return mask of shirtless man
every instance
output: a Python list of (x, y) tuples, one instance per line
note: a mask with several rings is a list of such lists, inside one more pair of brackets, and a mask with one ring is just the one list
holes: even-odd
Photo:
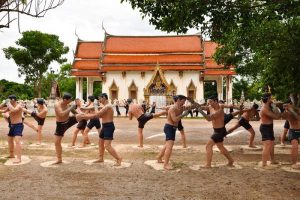
[(32, 111), (28, 110), (25, 108), (23, 108), (23, 112), (24, 112), (31, 115), (36, 121), (38, 123), (38, 127), (34, 129), (37, 129), (37, 145), (39, 145), (41, 144), (42, 136), (42, 130), (44, 123), (45, 119), (47, 115), (48, 110), (46, 106), (45, 107), (45, 103), (44, 99), (39, 98), (36, 102), (37, 102), (37, 113), (36, 111)]
[[(177, 95), (175, 103), (168, 109), (167, 122), (164, 127), (164, 132), (166, 136), (166, 141), (164, 146), (161, 151), (157, 157), (157, 161), (160, 163), (164, 163), (164, 170), (169, 170), (173, 168), (169, 165), (169, 160), (171, 155), (173, 146), (174, 144), (176, 131), (177, 129), (178, 123), (181, 119), (189, 114), (189, 110), (186, 108), (184, 108), (185, 112), (183, 112), (183, 105), (185, 104), (186, 98), (185, 96), (181, 95)], [(164, 156), (164, 162), (162, 159)]]
[(218, 99), (217, 97), (212, 97), (208, 99), (208, 105), (209, 113), (211, 114), (207, 115), (201, 108), (199, 108), (199, 112), (204, 116), (207, 121), (212, 121), (212, 124), (214, 131), (213, 135), (212, 135), (210, 140), (207, 142), (206, 147), (206, 163), (205, 168), (211, 168), (211, 165), (213, 153), (213, 146), (216, 144), (221, 153), (227, 158), (228, 162), (228, 166), (232, 167), (234, 162), (228, 151), (224, 146), (223, 144), (224, 138), (227, 134), (224, 121), (224, 108), (223, 106), (219, 104)]
[[(186, 141), (186, 136), (184, 130), (183, 123), (182, 125), (182, 120), (180, 119), (178, 123), (178, 126), (177, 126), (179, 133), (180, 131), (181, 137), (182, 147), (185, 148), (187, 148)], [(173, 95), (173, 99), (174, 103), (177, 101), (178, 97), (176, 94), (174, 97)], [(182, 109), (182, 113), (183, 111), (183, 107), (181, 107)]]
[[(77, 138), (78, 133), (81, 131), (82, 135), (84, 135), (84, 129), (85, 129), (87, 124), (87, 120), (82, 120), (80, 121), (79, 121), (73, 133), (72, 142), (70, 146), (71, 147), (75, 147), (75, 145)], [(82, 104), (80, 99), (76, 98), (78, 99), (75, 99), (76, 111), (78, 113), (82, 113), (81, 108), (82, 108)]]
[[(280, 136), (280, 144), (281, 146), (285, 146), (285, 142), (286, 140), (287, 134), (290, 128), (290, 125), (288, 120), (286, 120), (284, 124), (284, 128), (283, 132)], [(285, 112), (287, 112), (288, 107), (287, 105), (292, 103), (292, 102), (289, 98), (286, 102), (285, 101), (283, 105), (284, 111)]]
[(22, 119), (22, 115), (23, 111), (21, 105), (17, 103), (17, 97), (14, 95), (10, 95), (6, 101), (6, 103), (8, 110), (10, 122), (9, 129), (8, 138), (9, 154), (9, 158), (14, 158), (14, 142), (16, 147), (15, 152), (17, 157), (15, 161), (12, 162), (15, 163), (20, 163), (21, 161), (21, 142), (22, 134), (24, 127)]
[(104, 105), (101, 110), (95, 113), (91, 114), (81, 114), (77, 116), (77, 120), (87, 119), (85, 120), (89, 119), (102, 118), (102, 128), (99, 134), (99, 158), (96, 162), (104, 162), (104, 152), (105, 148), (116, 160), (116, 162), (115, 166), (120, 166), (122, 161), (122, 159), (111, 145), (115, 128), (113, 120), (114, 112), (112, 105), (108, 103), (108, 97), (106, 93), (102, 93), (99, 97), (99, 99), (100, 103)]
[[(86, 144), (90, 144), (89, 138), (88, 135), (89, 131), (94, 127), (96, 128), (99, 133), (101, 126), (99, 118), (93, 118), (95, 119), (90, 119), (84, 130), (83, 138), (83, 142), (80, 148), (82, 148), (86, 146)], [(94, 103), (95, 97), (93, 96), (89, 96), (88, 99), (88, 105), (87, 103), (86, 107), (82, 107), (81, 110), (87, 112), (85, 113), (89, 113), (94, 114), (96, 111), (96, 105)]]
[(290, 128), (288, 134), (288, 138), (291, 142), (292, 146), (291, 150), (291, 154), (292, 168), (295, 169), (300, 170), (300, 165), (297, 165), (298, 152), (298, 148), (300, 135), (300, 113), (299, 109), (293, 107), (293, 106), (292, 102), (288, 102), (290, 103), (284, 105), (286, 112), (283, 113), (283, 117), (287, 119), (290, 125)]
[(228, 130), (228, 134), (232, 133), (235, 130), (241, 126), (245, 128), (250, 134), (249, 145), (249, 147), (253, 148), (257, 148), (256, 147), (254, 144), (255, 132), (251, 125), (250, 125), (249, 121), (254, 117), (256, 117), (257, 120), (259, 120), (259, 114), (257, 110), (259, 105), (255, 104), (249, 109), (247, 109), (243, 110), (243, 114), (242, 115), (238, 122), (238, 123)]
[(75, 113), (76, 105), (69, 106), (69, 105), (72, 101), (72, 95), (69, 93), (64, 93), (64, 94), (61, 100), (57, 101), (54, 106), (55, 109), (56, 119), (55, 142), (55, 146), (57, 158), (57, 160), (54, 164), (61, 164), (62, 162), (62, 149), (61, 142), (65, 132), (72, 126), (77, 123), (76, 117), (74, 116), (69, 117), (70, 113), (70, 112)]
[(260, 114), (260, 122), (261, 120), (260, 130), (262, 137), (263, 146), (262, 157), (262, 166), (263, 168), (267, 168), (267, 161), (270, 160), (272, 165), (273, 164), (277, 164), (276, 163), (274, 156), (274, 140), (275, 140), (274, 136), (273, 123), (273, 119), (280, 119), (281, 115), (281, 114), (277, 112), (279, 110), (275, 109), (272, 109), (272, 105), (271, 94), (267, 93), (262, 96), (263, 105), (261, 110), (259, 114)]
[(166, 111), (163, 111), (158, 113), (152, 114), (154, 113), (144, 113), (142, 106), (138, 104), (134, 103), (133, 103), (132, 99), (128, 99), (127, 102), (128, 105), (129, 103), (129, 113), (128, 111), (129, 120), (133, 120), (132, 119), (134, 116), (138, 121), (138, 136), (139, 146), (137, 147), (143, 148), (143, 129), (146, 123), (153, 118), (155, 118), (166, 114)]

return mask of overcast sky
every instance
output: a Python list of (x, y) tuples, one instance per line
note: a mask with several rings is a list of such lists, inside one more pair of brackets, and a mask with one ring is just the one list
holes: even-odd
[[(21, 31), (36, 30), (46, 33), (58, 35), (60, 40), (67, 46), (70, 48), (70, 51), (66, 56), (70, 64), (73, 60), (73, 52), (76, 48), (77, 38), (75, 34), (75, 29), (80, 39), (91, 41), (102, 41), (104, 37), (104, 32), (102, 29), (102, 21), (107, 32), (114, 35), (165, 35), (168, 34), (157, 30), (152, 26), (150, 26), (148, 20), (142, 20), (141, 14), (137, 10), (133, 10), (129, 4), (125, 2), (121, 4), (119, 0), (65, 0), (63, 5), (47, 13), (44, 18), (34, 18), (25, 16), (21, 16), (20, 22), (21, 26)], [(13, 60), (7, 60), (5, 57), (2, 49), (11, 46), (15, 46), (15, 42), (22, 36), (18, 31), (17, 22), (12, 22), (10, 29), (0, 29), (0, 79), (5, 79), (21, 83), (24, 83), (24, 77), (19, 78), (18, 76), (17, 67)], [(57, 71), (59, 64), (56, 63), (51, 65)], [(187, 33), (193, 34), (197, 32), (196, 30), (191, 30)]]

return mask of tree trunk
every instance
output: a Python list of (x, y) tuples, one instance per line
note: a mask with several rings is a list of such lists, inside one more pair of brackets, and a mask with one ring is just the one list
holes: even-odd
[(300, 97), (300, 93), (292, 93), (291, 92), (290, 97), (292, 101), (295, 106), (300, 107), (300, 100), (299, 102)]
[(38, 98), (41, 98), (42, 94), (42, 78), (39, 78), (38, 83)]

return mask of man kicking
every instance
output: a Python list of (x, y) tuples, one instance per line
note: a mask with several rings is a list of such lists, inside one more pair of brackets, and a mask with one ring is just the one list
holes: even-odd
[[(75, 147), (75, 145), (77, 138), (78, 133), (81, 132), (83, 136), (84, 135), (84, 131), (86, 127), (87, 123), (87, 120), (83, 120), (79, 121), (73, 133), (72, 142), (70, 146), (71, 147)], [(85, 111), (81, 111), (82, 105), (81, 100), (78, 98), (75, 99), (76, 111), (77, 113), (81, 113)]]
[(23, 112), (24, 112), (31, 115), (36, 121), (38, 124), (38, 128), (34, 127), (34, 130), (38, 129), (37, 130), (37, 145), (40, 145), (42, 140), (42, 130), (44, 123), (45, 119), (47, 115), (48, 110), (46, 106), (45, 107), (45, 103), (44, 99), (39, 98), (36, 102), (37, 104), (37, 111), (32, 111), (28, 110), (25, 108), (23, 108)]
[[(96, 128), (99, 133), (101, 126), (101, 124), (99, 118), (93, 118), (95, 119), (90, 119), (86, 126), (86, 128), (84, 130), (83, 138), (83, 142), (80, 148), (82, 148), (86, 146), (86, 144), (90, 144), (90, 141), (88, 135), (89, 131), (94, 127)], [(94, 103), (95, 97), (93, 96), (89, 96), (88, 99), (88, 105), (87, 103), (86, 107), (82, 107), (81, 110), (87, 112), (85, 113), (90, 113), (92, 114), (96, 112), (97, 110), (96, 105)]]
[[(185, 96), (181, 95), (177, 95), (175, 103), (168, 109), (167, 122), (164, 127), (164, 132), (166, 136), (166, 141), (164, 146), (157, 157), (157, 161), (160, 163), (164, 163), (164, 170), (169, 170), (173, 168), (169, 165), (169, 160), (171, 155), (173, 146), (174, 144), (176, 131), (178, 126), (178, 123), (181, 119), (189, 114), (189, 110), (185, 107), (185, 112), (183, 112), (183, 105), (185, 104), (186, 98)], [(161, 159), (164, 158), (164, 161)]]
[(22, 151), (21, 142), (22, 134), (24, 127), (23, 123), (22, 116), (23, 111), (21, 105), (17, 103), (17, 97), (14, 95), (10, 95), (6, 101), (6, 105), (8, 110), (10, 123), (9, 124), (8, 142), (9, 150), (9, 158), (14, 158), (14, 142), (16, 147), (15, 152), (17, 157), (15, 161), (12, 162), (16, 164), (21, 162), (21, 149)]
[(69, 106), (69, 105), (72, 101), (72, 95), (69, 93), (64, 93), (64, 94), (61, 100), (57, 101), (54, 106), (55, 109), (56, 119), (55, 142), (55, 146), (57, 158), (57, 160), (54, 164), (61, 164), (62, 162), (62, 149), (61, 142), (65, 132), (72, 126), (76, 124), (77, 122), (76, 117), (74, 116), (69, 116), (71, 111), (74, 115), (76, 113), (75, 108), (76, 110), (76, 105)]
[(132, 99), (128, 99), (127, 102), (128, 105), (129, 103), (129, 113), (128, 111), (129, 120), (132, 120), (133, 116), (134, 117), (137, 119), (138, 123), (138, 136), (139, 146), (137, 147), (143, 148), (143, 130), (146, 123), (153, 118), (155, 118), (166, 114), (166, 111), (164, 111), (157, 113), (144, 113), (142, 106), (138, 104), (134, 103), (133, 103)]
[(267, 161), (270, 160), (272, 165), (273, 164), (277, 164), (274, 157), (274, 139), (275, 141), (273, 126), (273, 119), (280, 119), (281, 115), (276, 108), (273, 108), (272, 103), (273, 103), (271, 99), (271, 94), (267, 93), (261, 97), (263, 104), (263, 105), (261, 110), (259, 114), (260, 114), (260, 120), (261, 124), (260, 126), (260, 130), (262, 137), (263, 146), (262, 157), (262, 166), (263, 168), (267, 168)]
[(86, 119), (84, 120), (92, 119), (96, 119), (102, 118), (102, 128), (99, 134), (99, 158), (96, 162), (104, 162), (104, 152), (105, 148), (116, 160), (116, 162), (115, 166), (120, 166), (122, 161), (122, 158), (118, 155), (116, 151), (111, 145), (113, 138), (115, 128), (113, 120), (114, 112), (113, 107), (108, 101), (108, 97), (106, 93), (102, 93), (99, 97), (99, 99), (100, 103), (104, 105), (101, 110), (95, 113), (91, 114), (81, 114), (77, 116), (78, 121), (79, 120)]
[(232, 133), (235, 130), (241, 126), (245, 128), (250, 134), (249, 145), (250, 148), (256, 148), (256, 146), (254, 144), (255, 132), (251, 125), (250, 125), (249, 121), (254, 117), (256, 117), (257, 122), (259, 119), (259, 114), (257, 110), (258, 109), (258, 105), (257, 104), (253, 104), (253, 105), (250, 109), (246, 109), (242, 111), (243, 113), (237, 124), (233, 126), (233, 127), (228, 130), (228, 134)]
[(212, 124), (214, 131), (213, 135), (212, 135), (210, 140), (207, 142), (206, 147), (206, 163), (204, 167), (207, 168), (211, 168), (211, 165), (213, 153), (213, 146), (216, 145), (222, 154), (227, 158), (228, 162), (227, 166), (233, 167), (234, 160), (233, 160), (228, 151), (224, 146), (223, 144), (224, 138), (227, 134), (224, 121), (224, 112), (223, 107), (219, 104), (218, 99), (217, 97), (212, 97), (208, 99), (208, 103), (209, 115), (206, 114), (200, 107), (198, 108), (200, 113), (204, 116), (207, 121), (212, 121)]

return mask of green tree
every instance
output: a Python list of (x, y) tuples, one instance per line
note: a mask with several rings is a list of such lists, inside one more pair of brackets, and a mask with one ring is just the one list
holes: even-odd
[(208, 1), (202, 0), (167, 0), (163, 1), (157, 0), (121, 0), (121, 2), (125, 1), (130, 2), (133, 8), (138, 10), (142, 13), (143, 17), (149, 17), (151, 23), (158, 29), (169, 32), (174, 31), (178, 33), (184, 33), (190, 28), (196, 28), (201, 29), (201, 33), (208, 36), (220, 45), (215, 55), (217, 62), (222, 63), (226, 66), (235, 65), (239, 74), (261, 80), (263, 84), (270, 85), (277, 98), (282, 99), (291, 93), (295, 97), (299, 96), (300, 84), (297, 80), (300, 76), (299, 68), (300, 50), (300, 0), (291, 1), (285, 0), (272, 1), (250, 0), (212, 0)]
[(42, 80), (50, 64), (55, 61), (59, 63), (66, 62), (67, 58), (62, 58), (61, 56), (69, 51), (69, 48), (64, 46), (64, 43), (59, 40), (58, 36), (49, 34), (42, 33), (38, 31), (27, 31), (22, 33), (22, 38), (15, 43), (22, 48), (9, 47), (3, 49), (5, 54), (6, 58), (10, 59), (13, 58), (18, 67), (19, 76), (25, 75), (25, 83), (32, 84), (39, 97), (41, 97), (42, 93)]
[(0, 100), (8, 99), (7, 98), (8, 96), (12, 94), (16, 94), (19, 99), (32, 99), (33, 97), (33, 91), (31, 86), (8, 81), (4, 79), (3, 79), (1, 80), (0, 81)]
[(72, 68), (72, 65), (70, 64), (64, 64), (66, 65), (62, 65), (60, 69), (59, 75), (57, 80), (59, 85), (60, 91), (62, 93), (67, 92), (71, 93), (74, 98), (76, 95), (76, 83), (74, 78), (72, 78), (70, 73)]

